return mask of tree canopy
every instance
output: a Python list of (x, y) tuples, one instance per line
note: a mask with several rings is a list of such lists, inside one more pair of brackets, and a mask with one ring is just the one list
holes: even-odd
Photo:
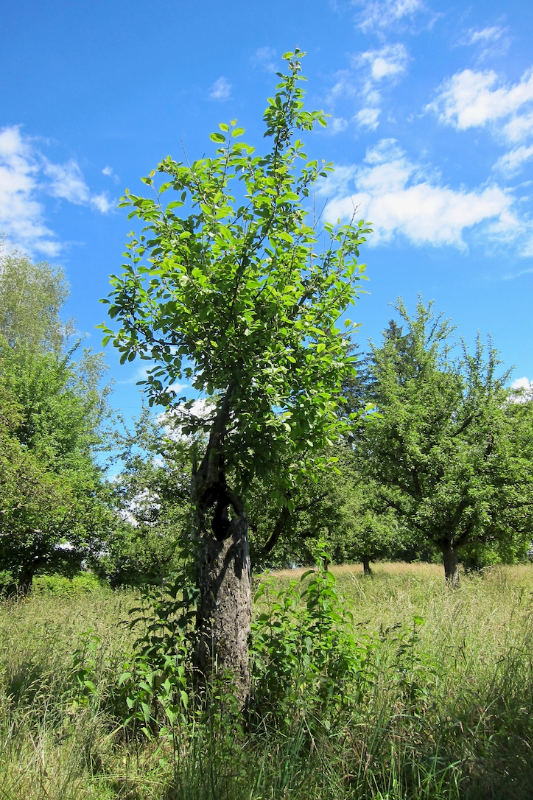
[[(266, 155), (256, 155), (254, 147), (239, 140), (244, 132), (233, 119), (209, 137), (218, 147), (214, 156), (183, 164), (167, 157), (157, 166), (164, 183), (155, 180), (155, 171), (142, 180), (155, 192), (149, 199), (127, 192), (122, 204), (145, 225), (143, 234), (131, 237), (122, 275), (113, 277), (108, 314), (119, 323), (115, 331), (103, 326), (124, 361), (139, 357), (154, 362), (144, 386), (150, 402), (167, 406), (175, 402), (174, 384), (184, 378), (213, 401), (213, 413), (207, 418), (190, 417), (184, 431), (193, 433), (203, 428), (209, 436), (194, 468), (192, 498), (196, 512), (199, 549), (197, 578), (201, 596), (198, 614), (200, 672), (213, 654), (234, 673), (245, 695), (248, 682), (246, 644), (251, 605), (245, 495), (255, 476), (278, 475), (273, 497), (290, 505), (287, 489), (303, 479), (310, 462), (324, 463), (323, 448), (331, 444), (342, 424), (338, 412), (341, 382), (353, 369), (349, 346), (350, 322), (342, 333), (337, 322), (356, 297), (363, 269), (356, 261), (367, 230), (363, 223), (334, 226), (309, 216), (311, 187), (333, 167), (308, 159), (297, 133), (325, 123), (324, 113), (304, 110), (300, 50), (283, 56), (289, 65), (264, 113), (265, 135), (272, 143)], [(278, 469), (281, 460), (295, 468), (291, 472)], [(164, 206), (163, 196), (172, 189), (175, 197)]]
[(377, 413), (370, 413), (357, 446), (371, 474), (379, 483), (388, 503), (422, 536), (435, 544), (443, 553), (447, 579), (457, 582), (457, 550), (468, 543), (496, 541), (511, 548), (517, 537), (531, 536), (531, 502), (533, 498), (533, 483), (530, 457), (520, 440), (525, 434), (521, 414), (527, 416), (531, 409), (514, 407), (511, 394), (505, 387), (509, 373), (498, 375), (498, 356), (490, 341), (486, 349), (478, 338), (473, 354), (463, 342), (461, 355), (455, 357), (450, 323), (419, 300), (416, 316), (410, 317), (401, 299), (396, 307), (403, 324), (390, 326), (380, 347), (373, 345), (369, 363), (369, 398), (375, 402)]

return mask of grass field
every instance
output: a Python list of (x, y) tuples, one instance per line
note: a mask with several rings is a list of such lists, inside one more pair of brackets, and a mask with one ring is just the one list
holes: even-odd
[[(459, 590), (446, 589), (441, 568), (433, 565), (375, 564), (373, 578), (364, 578), (360, 566), (332, 567), (344, 605), (352, 610), (355, 635), (367, 652), (365, 690), (356, 702), (323, 704), (321, 713), (306, 702), (305, 687), (283, 725), (272, 725), (268, 717), (243, 728), (220, 703), (211, 715), (191, 717), (175, 734), (172, 742), (128, 735), (121, 722), (116, 699), (118, 677), (132, 647), (133, 634), (121, 623), (135, 599), (133, 592), (114, 592), (82, 581), (78, 586), (44, 581), (30, 599), (0, 603), (0, 800), (107, 800), (113, 798), (139, 800), (273, 800), (296, 797), (307, 800), (445, 798), (530, 800), (533, 788), (533, 566), (494, 567), (477, 576), (463, 576)], [(297, 570), (276, 573), (274, 579), (279, 588), (300, 577)], [(86, 691), (80, 677), (90, 676), (91, 689)]]

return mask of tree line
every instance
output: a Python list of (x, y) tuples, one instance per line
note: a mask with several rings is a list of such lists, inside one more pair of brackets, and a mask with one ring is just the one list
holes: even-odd
[[(151, 364), (143, 387), (150, 406), (161, 407), (157, 416), (147, 408), (133, 426), (111, 424), (102, 357), (82, 348), (59, 315), (68, 291), (62, 272), (6, 249), (0, 260), (0, 569), (25, 592), (40, 571), (71, 571), (87, 565), (114, 585), (159, 582), (184, 563), (190, 563), (199, 597), (196, 610), (195, 663), (199, 674), (209, 676), (213, 657), (231, 672), (243, 704), (250, 686), (247, 646), (251, 616), (251, 569), (307, 562), (317, 540), (323, 540), (335, 562), (360, 560), (369, 574), (374, 558), (442, 558), (447, 582), (457, 585), (460, 554), (468, 565), (525, 558), (531, 543), (533, 483), (532, 399), (511, 391), (492, 342), (455, 343), (452, 324), (421, 299), (411, 316), (401, 299), (381, 341), (362, 354), (356, 349), (355, 326), (343, 317), (358, 296), (364, 272), (358, 253), (371, 231), (362, 220), (336, 225), (320, 222), (309, 209), (313, 185), (332, 170), (332, 165), (308, 160), (299, 134), (325, 124), (324, 113), (305, 111), (299, 51), (286, 54), (287, 69), (264, 113), (265, 135), (272, 145), (264, 156), (240, 139), (244, 131), (232, 120), (210, 136), (217, 148), (214, 156), (183, 164), (168, 157), (144, 181), (153, 192), (149, 198), (126, 193), (122, 203), (144, 226), (142, 235), (131, 234), (121, 275), (112, 276), (108, 308), (114, 329), (104, 325), (105, 338), (120, 350), (122, 363), (140, 358)], [(206, 399), (203, 405), (177, 397), (172, 387), (183, 378)], [(101, 454), (111, 450), (120, 470), (113, 480), (107, 479)], [(170, 189), (174, 199), (165, 205), (163, 195)]]

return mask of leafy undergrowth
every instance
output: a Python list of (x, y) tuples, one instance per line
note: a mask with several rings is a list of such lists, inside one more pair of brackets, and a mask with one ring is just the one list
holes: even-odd
[[(362, 577), (356, 568), (269, 577), (258, 581), (253, 639), (254, 700), (245, 718), (237, 713), (224, 679), (211, 689), (210, 703), (199, 703), (191, 687), (187, 650), (188, 615), (195, 597), (173, 591), (145, 597), (84, 586), (64, 592), (40, 591), (27, 600), (6, 600), (0, 607), (0, 797), (4, 800), (104, 800), (121, 797), (130, 800), (311, 800), (512, 799), (533, 797), (533, 567), (493, 568), (476, 577), (465, 577), (457, 591), (447, 591), (440, 572), (424, 565), (401, 569), (394, 565), (377, 565), (372, 579)], [(155, 613), (155, 628), (142, 627), (149, 606)], [(132, 628), (120, 623), (137, 619)]]

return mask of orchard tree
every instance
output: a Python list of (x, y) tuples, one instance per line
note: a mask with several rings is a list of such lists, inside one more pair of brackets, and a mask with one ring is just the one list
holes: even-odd
[(43, 262), (33, 263), (24, 255), (12, 249), (4, 241), (0, 243), (0, 570), (9, 572), (22, 593), (29, 592), (35, 574), (45, 571), (72, 571), (78, 569), (82, 560), (93, 549), (98, 550), (102, 535), (106, 534), (113, 520), (107, 504), (107, 489), (102, 470), (96, 465), (95, 452), (102, 444), (102, 423), (107, 413), (106, 390), (99, 391), (98, 384), (104, 370), (102, 358), (87, 351), (75, 361), (78, 345), (66, 349), (73, 323), (61, 320), (60, 310), (68, 295), (68, 286), (62, 271)]
[(13, 347), (0, 338), (0, 520), (0, 569), (10, 572), (21, 593), (30, 591), (34, 575), (47, 571), (65, 571), (71, 574), (79, 569), (82, 559), (99, 548), (114, 521), (108, 505), (108, 493), (102, 470), (95, 463), (94, 451), (102, 441), (99, 428), (106, 401), (96, 387), (102, 370), (101, 358), (87, 353), (76, 365), (68, 355), (30, 349), (24, 344)]
[(111, 486), (113, 506), (120, 520), (105, 545), (104, 552), (97, 554), (91, 563), (92, 568), (113, 586), (151, 584), (159, 584), (181, 565), (186, 547), (190, 506), (191, 450), (194, 444), (189, 437), (182, 437), (174, 415), (164, 414), (154, 418), (145, 407), (130, 431), (122, 418), (120, 428), (114, 434), (112, 463), (120, 463), (120, 472), (114, 476)]
[[(123, 274), (112, 277), (109, 314), (120, 323), (115, 332), (106, 328), (106, 337), (120, 350), (122, 362), (140, 357), (153, 362), (145, 386), (150, 402), (167, 406), (175, 401), (171, 386), (184, 378), (214, 402), (209, 419), (191, 417), (184, 433), (207, 429), (206, 446), (198, 452), (192, 475), (192, 504), (195, 510), (196, 578), (199, 590), (195, 659), (200, 674), (209, 675), (213, 656), (221, 668), (230, 670), (241, 702), (246, 702), (250, 686), (248, 647), (251, 613), (250, 570), (246, 492), (255, 476), (276, 474), (281, 453), (296, 466), (290, 474), (279, 474), (278, 502), (309, 467), (308, 451), (319, 453), (337, 434), (339, 423), (336, 411), (340, 384), (353, 365), (347, 351), (349, 330), (343, 334), (337, 327), (339, 318), (354, 300), (362, 269), (355, 260), (366, 232), (363, 222), (336, 227), (307, 217), (312, 185), (333, 168), (307, 159), (297, 132), (326, 124), (323, 112), (304, 111), (299, 59), (303, 54), (298, 50), (283, 56), (289, 65), (264, 113), (265, 135), (273, 143), (268, 153), (257, 156), (253, 147), (238, 140), (244, 132), (234, 120), (209, 137), (218, 147), (214, 156), (186, 164), (166, 157), (156, 168), (165, 181), (157, 185), (154, 171), (143, 181), (155, 191), (151, 199), (127, 193), (122, 203), (146, 225), (143, 235), (130, 241)], [(162, 195), (170, 189), (176, 194), (165, 206)], [(317, 454), (314, 469), (325, 460)]]
[(531, 417), (528, 407), (518, 408), (505, 385), (509, 373), (497, 375), (498, 357), (491, 343), (485, 349), (478, 338), (474, 352), (470, 354), (463, 342), (461, 356), (453, 358), (452, 326), (419, 299), (415, 317), (410, 317), (400, 299), (396, 307), (402, 319), (402, 327), (395, 323), (385, 332), (382, 347), (373, 346), (368, 365), (369, 377), (367, 399), (374, 403), (378, 413), (370, 413), (355, 440), (360, 462), (380, 485), (383, 496), (415, 533), (437, 546), (442, 551), (446, 581), (457, 586), (460, 549), (466, 545), (498, 543), (500, 549), (518, 549), (532, 534), (533, 467), (531, 448)]

